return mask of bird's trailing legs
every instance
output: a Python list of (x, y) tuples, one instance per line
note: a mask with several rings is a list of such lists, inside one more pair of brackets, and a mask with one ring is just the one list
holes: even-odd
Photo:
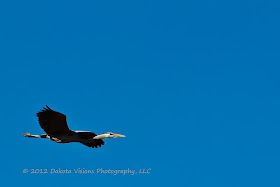
[(53, 137), (50, 136), (45, 134), (43, 135), (32, 135), (29, 133), (23, 133), (22, 135), (26, 137), (37, 138), (49, 138), (49, 139), (58, 143), (61, 143), (61, 140), (57, 138)]
[(23, 133), (22, 135), (26, 137), (37, 138), (47, 138), (47, 135), (32, 135), (29, 133)]

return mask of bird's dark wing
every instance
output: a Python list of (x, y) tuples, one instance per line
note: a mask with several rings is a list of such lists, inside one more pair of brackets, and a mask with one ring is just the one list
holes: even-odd
[(98, 140), (94, 140), (94, 142), (90, 143), (81, 143), (89, 147), (94, 148), (98, 148), (98, 145), (100, 147), (106, 143), (101, 139), (96, 139)]
[(98, 136), (94, 133), (89, 131), (75, 131), (78, 135), (80, 138), (85, 139), (91, 139), (96, 136)]
[(46, 105), (46, 108), (44, 108), (39, 112), (37, 114), (38, 120), (41, 127), (47, 134), (52, 135), (60, 134), (71, 133), (71, 131), (68, 126), (67, 124), (66, 117), (65, 115), (58, 112), (54, 111), (51, 109)]
[[(106, 143), (101, 139), (98, 139), (94, 140), (94, 142), (88, 143), (81, 143), (89, 147), (94, 148), (98, 148), (98, 146), (100, 147)], [(82, 131), (78, 132), (76, 130), (76, 132), (80, 138), (85, 139), (91, 139), (96, 136), (96, 134), (92, 132), (85, 132), (87, 131), (81, 132)]]

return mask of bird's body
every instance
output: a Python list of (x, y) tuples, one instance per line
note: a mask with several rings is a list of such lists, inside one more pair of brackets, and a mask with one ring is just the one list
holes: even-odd
[(89, 147), (96, 148), (100, 147), (104, 145), (104, 141), (101, 139), (108, 138), (120, 137), (124, 137), (126, 136), (112, 133), (105, 133), (100, 135), (96, 135), (95, 133), (88, 131), (74, 131), (70, 130), (67, 124), (66, 117), (65, 115), (58, 112), (54, 111), (47, 106), (44, 109), (37, 113), (38, 120), (41, 127), (47, 134), (41, 135), (32, 135), (29, 133), (22, 134), (26, 137), (45, 138), (47, 138), (57, 143), (65, 143), (78, 142), (83, 144)]

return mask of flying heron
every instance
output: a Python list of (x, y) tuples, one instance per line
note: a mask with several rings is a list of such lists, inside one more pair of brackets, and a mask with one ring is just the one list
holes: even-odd
[(46, 105), (46, 109), (45, 106), (41, 111), (37, 113), (38, 120), (41, 127), (46, 133), (47, 134), (39, 135), (32, 135), (29, 133), (23, 133), (23, 136), (27, 137), (36, 138), (47, 138), (57, 143), (65, 143), (78, 142), (92, 148), (96, 148), (100, 147), (104, 145), (104, 141), (102, 139), (108, 138), (125, 137), (124, 135), (117, 134), (109, 132), (103, 134), (97, 135), (95, 133), (88, 131), (74, 131), (70, 130), (67, 124), (66, 115), (60, 113), (53, 110)]

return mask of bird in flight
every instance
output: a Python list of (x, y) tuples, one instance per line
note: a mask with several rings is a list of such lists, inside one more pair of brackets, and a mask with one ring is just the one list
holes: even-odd
[(97, 135), (95, 133), (88, 131), (74, 131), (70, 130), (67, 124), (66, 117), (66, 115), (60, 113), (53, 110), (46, 105), (46, 109), (45, 106), (41, 111), (37, 113), (38, 120), (41, 127), (46, 133), (47, 134), (39, 135), (32, 135), (29, 133), (23, 133), (23, 136), (27, 137), (36, 138), (47, 138), (57, 143), (65, 143), (78, 142), (92, 148), (96, 148), (100, 147), (104, 145), (104, 141), (102, 139), (108, 138), (125, 137), (124, 135), (116, 134), (109, 132), (103, 134)]

